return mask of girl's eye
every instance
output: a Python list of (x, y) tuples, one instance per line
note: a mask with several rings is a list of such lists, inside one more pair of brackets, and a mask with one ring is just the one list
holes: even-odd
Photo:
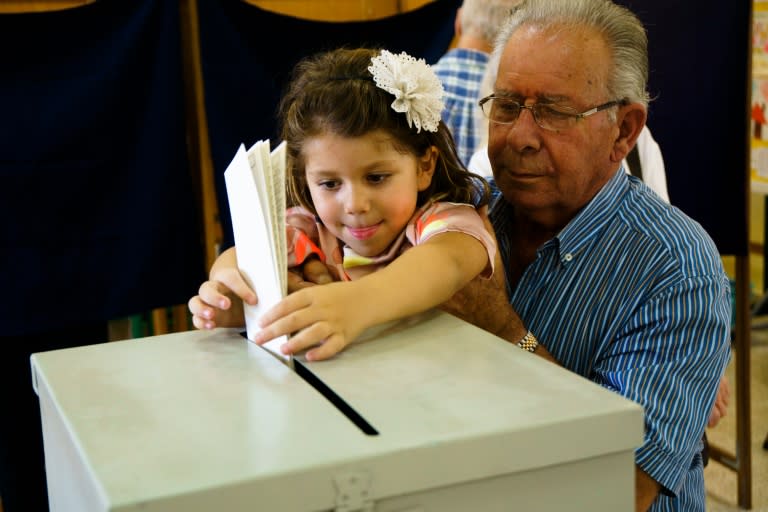
[(329, 190), (333, 190), (339, 187), (339, 182), (334, 180), (325, 180), (318, 183), (318, 186), (325, 189)]
[(388, 174), (371, 174), (367, 176), (368, 181), (375, 184), (379, 184), (384, 182), (389, 176)]

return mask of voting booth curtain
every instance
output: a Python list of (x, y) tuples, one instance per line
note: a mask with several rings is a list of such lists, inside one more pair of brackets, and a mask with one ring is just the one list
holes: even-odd
[(664, 159), (671, 202), (701, 223), (715, 241), (721, 254), (746, 256), (748, 251), (748, 213), (746, 205), (748, 190), (748, 101), (749, 61), (751, 57), (750, 24), (751, 0), (741, 0), (725, 4), (714, 0), (691, 2), (687, 0), (615, 0), (636, 13), (646, 26), (649, 42), (650, 80), (649, 90), (653, 99), (649, 108), (648, 126), (660, 146)]
[(64, 11), (0, 15), (0, 174), (0, 282), (5, 299), (0, 310), (0, 332), (4, 336), (26, 335), (86, 323), (92, 324), (162, 306), (186, 302), (205, 276), (196, 198), (193, 191), (186, 151), (178, 2), (150, 0), (106, 0)]

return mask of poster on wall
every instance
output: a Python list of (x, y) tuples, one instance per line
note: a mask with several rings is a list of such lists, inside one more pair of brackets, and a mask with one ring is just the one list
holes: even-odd
[(766, 110), (768, 105), (768, 0), (759, 0), (754, 3), (752, 46), (752, 82), (750, 115), (751, 153), (751, 189), (755, 192), (768, 195), (768, 114)]

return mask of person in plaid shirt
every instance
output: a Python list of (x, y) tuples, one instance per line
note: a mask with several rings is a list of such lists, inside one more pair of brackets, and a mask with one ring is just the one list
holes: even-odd
[(478, 146), (480, 138), (476, 121), (480, 87), (499, 25), (505, 20), (512, 8), (518, 4), (521, 0), (465, 0), (457, 12), (455, 24), (456, 44), (433, 65), (433, 69), (442, 82), (445, 92), (442, 119), (450, 130), (454, 138), (460, 159), (467, 165)]

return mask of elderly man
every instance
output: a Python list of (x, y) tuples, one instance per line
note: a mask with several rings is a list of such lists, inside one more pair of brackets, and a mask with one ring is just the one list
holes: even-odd
[(647, 113), (647, 42), (643, 25), (631, 12), (606, 0), (527, 0), (512, 14), (497, 38), (499, 68), (493, 94), (480, 101), (490, 124), (488, 151), (495, 181), (495, 195), (489, 211), (506, 273), (506, 289), (477, 281), (454, 299), (449, 309), (462, 317), (637, 402), (645, 408), (645, 440), (636, 452), (636, 510), (705, 510), (701, 439), (730, 352), (730, 286), (714, 243), (700, 225), (644, 187), (638, 179), (626, 174), (621, 164), (643, 128)]

